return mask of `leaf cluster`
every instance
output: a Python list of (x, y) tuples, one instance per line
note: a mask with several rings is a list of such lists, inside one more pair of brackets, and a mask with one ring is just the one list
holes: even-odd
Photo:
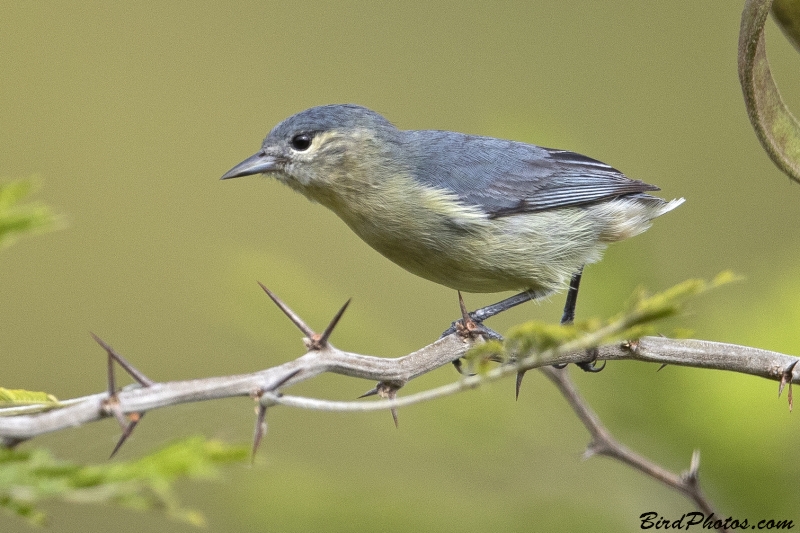
[(175, 519), (199, 526), (204, 524), (204, 516), (198, 511), (181, 507), (174, 491), (174, 481), (183, 478), (209, 478), (217, 475), (217, 467), (224, 464), (245, 461), (250, 450), (243, 446), (233, 446), (214, 440), (206, 440), (201, 437), (190, 437), (167, 446), (138, 460), (97, 465), (83, 465), (57, 459), (44, 449), (23, 450), (0, 449), (0, 507), (35, 524), (43, 524), (47, 517), (40, 507), (43, 502), (56, 499), (77, 503), (95, 503), (112, 504), (139, 510), (158, 510)]

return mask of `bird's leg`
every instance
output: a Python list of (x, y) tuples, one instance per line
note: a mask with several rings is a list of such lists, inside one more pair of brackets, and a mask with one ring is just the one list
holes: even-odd
[(561, 320), (561, 325), (573, 324), (574, 320), (577, 298), (579, 288), (582, 275), (583, 267), (581, 267), (571, 278), (564, 309)]
[[(468, 314), (468, 318), (478, 325), (482, 326), (487, 337), (493, 339), (502, 340), (502, 336), (498, 333), (482, 325), (483, 321), (498, 314), (535, 298), (533, 293), (529, 291), (525, 291), (505, 299), (497, 303), (477, 309), (477, 310)], [(453, 322), (450, 328), (443, 332), (441, 338), (458, 331), (458, 325), (463, 319)]]
[[(574, 319), (578, 292), (582, 275), (583, 266), (571, 278), (564, 309), (560, 324), (563, 325), (569, 325), (573, 323)], [(566, 368), (567, 363), (552, 365), (556, 368), (561, 369)], [(518, 378), (517, 394), (518, 396), (519, 382), (521, 382), (521, 377), (518, 373)]]
[[(582, 275), (583, 266), (571, 278), (570, 284), (561, 321), (561, 325), (568, 325), (574, 322), (575, 311), (578, 292)], [(605, 367), (604, 363), (601, 367), (596, 366), (595, 361), (594, 360), (576, 364), (583, 370), (589, 372), (599, 372)], [(567, 365), (554, 365), (562, 368)], [(596, 357), (596, 350), (589, 353), (595, 353)]]
[(523, 303), (533, 300), (535, 297), (533, 291), (524, 291), (494, 304), (480, 308), (470, 314), (470, 317), (477, 322), (481, 322), (489, 318)]
[[(583, 266), (571, 277), (561, 321), (561, 325), (569, 325), (574, 322), (575, 312), (579, 287), (582, 276)], [(597, 367), (594, 360), (576, 364), (583, 370), (589, 372), (598, 372), (602, 370), (605, 365)], [(517, 372), (515, 393), (518, 398), (521, 385), (525, 371)], [(553, 366), (560, 369), (565, 368), (567, 364), (553, 365)]]
[[(486, 306), (468, 314), (468, 318), (481, 327), (482, 331), (487, 337), (501, 340), (502, 336), (481, 323), (489, 318), (523, 303), (536, 299), (533, 291), (524, 291), (491, 305)], [(571, 278), (563, 312), (560, 324), (565, 325), (573, 324), (574, 320), (578, 294), (583, 270), (583, 265)], [(598, 367), (594, 360), (576, 364), (583, 370), (589, 372), (600, 372), (605, 365)], [(517, 398), (525, 371), (517, 373), (516, 388)], [(450, 328), (443, 333), (442, 338), (458, 330), (457, 325), (460, 321), (456, 321)], [(452, 362), (458, 371), (462, 372), (460, 359)], [(562, 368), (567, 365), (553, 365)], [(467, 315), (463, 320), (467, 321)]]

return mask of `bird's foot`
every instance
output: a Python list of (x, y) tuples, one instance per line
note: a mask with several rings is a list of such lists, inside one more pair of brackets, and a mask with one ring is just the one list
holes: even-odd
[(577, 366), (586, 372), (595, 373), (602, 371), (606, 365), (606, 361), (602, 361), (602, 364), (598, 366), (597, 363), (597, 358), (599, 353), (597, 348), (591, 348), (587, 350), (587, 354), (593, 358), (588, 361), (577, 363)]
[[(472, 339), (479, 337), (486, 339), (490, 339), (503, 340), (503, 336), (482, 324), (482, 320), (476, 317), (477, 311), (472, 313), (468, 312), (464, 303), (462, 295), (458, 291), (460, 309), (462, 314), (462, 318), (453, 322), (450, 328), (442, 333), (441, 338), (456, 332), (460, 337)], [(463, 375), (473, 375), (464, 369), (461, 358), (459, 358), (453, 361), (453, 365), (458, 372)]]
[[(606, 366), (605, 360), (599, 367), (597, 364), (597, 356), (600, 355), (596, 348), (589, 348), (586, 352), (587, 355), (591, 356), (590, 360), (579, 363), (575, 363), (578, 367), (585, 372), (590, 372), (594, 374), (603, 370)], [(562, 365), (552, 365), (557, 368), (563, 368), (568, 365), (564, 364)]]
[[(586, 372), (595, 373), (602, 371), (606, 365), (606, 361), (603, 361), (599, 367), (597, 363), (598, 352), (597, 348), (586, 349), (588, 355), (592, 356), (592, 360), (576, 363), (577, 366)], [(561, 369), (565, 368), (569, 363), (561, 363), (552, 365), (554, 368)]]
[(441, 334), (440, 338), (456, 333), (465, 338), (473, 338), (480, 336), (484, 338), (502, 340), (503, 336), (482, 324), (485, 317), (480, 316), (481, 309), (471, 313), (467, 311), (460, 291), (458, 291), (459, 302), (462, 318), (452, 322), (450, 327)]
[(450, 327), (442, 333), (441, 338), (456, 332), (473, 332), (481, 335), (488, 339), (503, 340), (503, 336), (482, 324), (485, 320), (500, 313), (520, 304), (534, 299), (534, 294), (528, 291), (520, 293), (494, 304), (480, 308), (468, 314), (463, 303), (464, 301), (459, 290), (459, 300), (462, 311), (462, 318), (453, 322)]

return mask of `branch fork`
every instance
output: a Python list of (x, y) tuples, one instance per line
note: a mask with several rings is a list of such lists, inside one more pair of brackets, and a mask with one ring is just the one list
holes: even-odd
[[(584, 344), (565, 345), (550, 357), (533, 356), (494, 368), (478, 375), (464, 376), (451, 384), (398, 398), (397, 391), (409, 381), (459, 359), (473, 346), (482, 341), (481, 336), (450, 334), (410, 354), (394, 359), (343, 352), (330, 343), (331, 335), (347, 306), (341, 308), (321, 334), (317, 334), (277, 297), (262, 286), (264, 290), (302, 332), (310, 349), (305, 354), (288, 362), (250, 374), (156, 383), (139, 371), (99, 337), (92, 335), (108, 356), (108, 391), (62, 402), (63, 408), (43, 412), (0, 417), (0, 445), (12, 446), (38, 435), (114, 416), (122, 428), (122, 435), (112, 454), (119, 450), (147, 411), (181, 403), (236, 396), (249, 397), (255, 402), (256, 413), (252, 452), (254, 457), (267, 431), (266, 411), (275, 404), (320, 410), (361, 412), (389, 409), (397, 423), (397, 409), (402, 406), (427, 401), (470, 389), (525, 369), (539, 368), (555, 383), (593, 437), (584, 456), (604, 455), (621, 461), (688, 496), (706, 513), (712, 508), (699, 491), (697, 480), (699, 459), (695, 458), (688, 471), (681, 474), (672, 473), (629, 450), (615, 440), (576, 391), (566, 372), (550, 365), (586, 361), (587, 353)], [(645, 337), (636, 340), (599, 346), (594, 356), (602, 361), (630, 359), (666, 365), (679, 365), (741, 372), (778, 381), (780, 390), (800, 381), (798, 358), (755, 348), (698, 340)], [(381, 396), (381, 400), (344, 402), (282, 395), (278, 389), (310, 379), (326, 371), (379, 382), (366, 396)], [(136, 386), (117, 389), (114, 374), (114, 364), (120, 365), (137, 382)]]

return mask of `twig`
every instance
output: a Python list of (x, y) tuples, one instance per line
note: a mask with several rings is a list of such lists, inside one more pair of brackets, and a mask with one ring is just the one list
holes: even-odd
[[(464, 355), (474, 343), (452, 334), (406, 356), (395, 358), (381, 358), (342, 351), (330, 345), (324, 350), (311, 351), (292, 361), (254, 373), (183, 381), (156, 383), (146, 388), (125, 388), (117, 393), (121, 413), (142, 412), (184, 403), (239, 396), (246, 397), (260, 390), (270, 390), (292, 372), (298, 372), (283, 385), (287, 387), (326, 372), (381, 382), (406, 382), (447, 364)], [(785, 372), (797, 361), (796, 357), (761, 349), (708, 341), (657, 337), (645, 337), (633, 343), (617, 343), (598, 347), (597, 360), (633, 360), (739, 372), (782, 382), (800, 383), (800, 365), (793, 366), (790, 380)], [(0, 416), (0, 445), (9, 445), (48, 433), (107, 418), (101, 403), (109, 397), (107, 391), (66, 401), (70, 406), (44, 412), (15, 416)], [(377, 400), (373, 402), (337, 402), (285, 396), (276, 399), (276, 403), (312, 409), (343, 411), (367, 411), (396, 408), (433, 399), (477, 386), (495, 371), (514, 372), (512, 365), (492, 369), (488, 374), (466, 378), (440, 388), (392, 400)], [(584, 349), (576, 349), (553, 358), (532, 364), (531, 368), (560, 363), (575, 363), (589, 360)]]
[[(550, 366), (539, 369), (554, 383), (593, 438), (587, 447), (584, 457), (589, 458), (595, 455), (603, 455), (620, 461), (656, 480), (682, 493), (693, 501), (702, 512), (708, 516), (715, 514), (711, 504), (705, 497), (700, 489), (698, 478), (699, 466), (699, 451), (694, 451), (689, 469), (680, 475), (669, 471), (631, 450), (616, 440), (578, 391), (565, 369), (557, 369)], [(719, 531), (729, 531), (723, 527)]]

